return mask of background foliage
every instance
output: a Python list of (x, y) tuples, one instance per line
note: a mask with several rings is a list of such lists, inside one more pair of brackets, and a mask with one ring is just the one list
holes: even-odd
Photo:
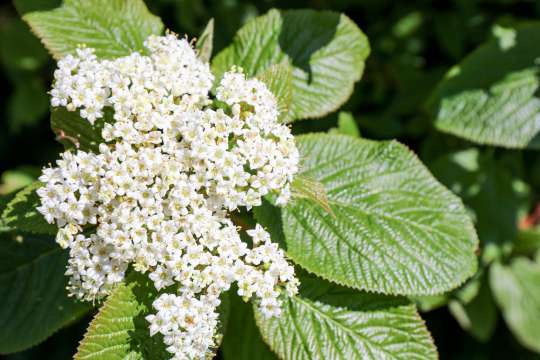
[[(360, 82), (355, 84), (351, 97), (339, 113), (331, 113), (316, 121), (307, 120), (293, 123), (293, 132), (328, 131), (384, 140), (398, 139), (416, 153), (437, 179), (462, 198), (474, 220), (481, 243), (479, 272), (462, 287), (447, 295), (416, 298), (442, 359), (540, 359), (532, 350), (540, 351), (540, 260), (530, 261), (540, 242), (536, 227), (540, 217), (536, 210), (539, 197), (540, 165), (537, 139), (525, 137), (539, 130), (524, 122), (521, 128), (502, 129), (502, 137), (458, 121), (469, 117), (481, 124), (503, 122), (507, 113), (517, 112), (516, 123), (535, 115), (539, 110), (536, 95), (538, 80), (537, 68), (528, 66), (531, 59), (539, 58), (537, 25), (525, 25), (516, 33), (508, 32), (508, 28), (540, 17), (540, 4), (535, 1), (501, 0), (387, 1), (375, 0), (246, 1), (240, 0), (161, 0), (147, 2), (150, 11), (161, 17), (166, 27), (193, 36), (200, 34), (210, 18), (214, 17), (214, 55), (226, 47), (242, 24), (272, 8), (309, 8), (344, 12), (359, 26), (369, 39), (371, 50)], [(33, 10), (34, 1), (15, 0), (0, 5), (1, 120), (0, 127), (0, 194), (7, 194), (34, 181), (42, 165), (54, 161), (61, 148), (50, 129), (47, 92), (55, 62), (17, 14)], [(32, 349), (5, 357), (9, 359), (34, 359), (46, 354), (49, 359), (66, 359), (72, 356), (91, 318), (93, 314), (70, 320), (72, 325)], [(333, 298), (347, 291), (326, 283), (328, 308), (312, 314), (311, 299), (319, 296), (312, 280), (302, 279), (302, 298), (287, 305), (288, 311), (306, 312), (306, 317), (335, 309), (330, 307)], [(63, 255), (45, 247), (33, 247), (30, 253), (7, 234), (13, 256), (0, 260), (0, 269), (16, 268), (24, 256), (64, 261)], [(256, 346), (266, 347), (254, 331), (251, 349), (243, 349), (244, 358), (274, 358), (270, 352), (262, 354)], [(37, 271), (51, 279), (50, 293), (63, 288), (63, 274), (46, 274), (45, 269), (25, 269), (16, 275), (23, 279), (27, 271)], [(9, 292), (13, 304), (32, 297), (30, 286), (16, 295), (0, 286), (0, 298)], [(318, 211), (295, 207), (283, 218), (291, 220), (287, 232), (303, 231), (294, 222), (294, 211)], [(414, 312), (406, 305), (392, 304), (396, 316), (415, 318)], [(232, 359), (239, 344), (225, 342), (219, 357)], [(362, 306), (350, 298), (353, 324), (362, 321)], [(450, 134), (490, 144), (527, 148), (519, 150), (477, 145)], [(277, 327), (288, 324), (259, 324), (265, 337)], [(249, 318), (230, 321), (233, 325), (245, 320), (242, 332), (256, 328)], [(518, 54), (499, 51), (513, 41), (518, 43)], [(486, 60), (501, 65), (499, 72), (490, 72), (484, 65)], [(17, 335), (11, 338), (0, 337), (0, 341), (17, 348)], [(350, 74), (337, 74), (343, 77), (357, 78), (362, 69), (351, 69)], [(47, 233), (46, 225), (38, 223), (32, 232)], [(314, 137), (303, 137), (300, 146), (308, 148)], [(230, 307), (247, 306), (233, 296)], [(448, 71), (458, 73), (447, 81), (439, 83)], [(39, 240), (39, 235), (29, 235), (27, 245)], [(62, 315), (62, 304), (57, 304), (55, 319)], [(59, 0), (46, 0), (47, 5), (58, 7)], [(283, 351), (278, 343), (271, 347), (277, 352)], [(0, 309), (1, 320), (10, 309)], [(429, 347), (429, 338), (417, 345)], [(14, 281), (0, 277), (0, 284)], [(445, 103), (440, 99), (458, 94)], [(467, 104), (462, 109), (451, 101)], [(350, 179), (362, 182), (357, 174)], [(517, 105), (518, 109), (509, 108), (508, 103)], [(313, 96), (304, 93), (306, 102)], [(309, 269), (308, 258), (302, 265)], [(459, 73), (453, 67), (460, 62)], [(512, 89), (522, 89), (517, 95)]]

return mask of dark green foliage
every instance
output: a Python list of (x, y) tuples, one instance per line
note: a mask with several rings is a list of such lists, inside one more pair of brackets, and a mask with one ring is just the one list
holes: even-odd
[[(104, 1), (16, 0), (0, 5), (0, 63), (2, 71), (0, 145), (0, 354), (9, 353), (8, 360), (43, 358), (64, 359), (76, 353), (75, 344), (86, 333), (77, 357), (152, 359), (168, 358), (159, 338), (149, 338), (144, 317), (156, 292), (144, 278), (132, 278), (114, 292), (85, 331), (88, 319), (78, 320), (92, 308), (66, 297), (64, 269), (68, 255), (54, 243), (55, 226), (47, 224), (36, 211), (39, 168), (56, 159), (62, 143), (66, 149), (95, 151), (102, 140), (99, 130), (112, 114), (92, 126), (75, 112), (49, 109), (47, 92), (55, 65), (47, 49), (56, 57), (72, 51), (81, 42), (102, 44), (119, 24), (133, 33), (116, 33), (118, 41), (98, 47), (98, 56), (113, 57), (140, 49), (145, 36), (168, 29), (200, 39), (197, 48), (219, 74), (234, 63), (265, 82), (278, 97), (282, 122), (292, 122), (293, 133), (328, 132), (332, 134), (297, 137), (302, 154), (302, 177), (298, 179), (294, 202), (284, 209), (273, 207), (271, 197), (253, 211), (236, 214), (239, 223), (253, 226), (252, 216), (272, 233), (272, 237), (297, 264), (302, 284), (299, 295), (284, 298), (284, 317), (267, 320), (235, 294), (222, 310), (223, 345), (216, 356), (223, 359), (324, 359), (436, 358), (435, 342), (441, 359), (537, 358), (540, 351), (540, 209), (539, 109), (540, 5), (528, 0), (363, 1), (347, 0), (210, 0)], [(425, 311), (426, 327), (406, 294)], [(347, 289), (306, 273), (301, 267), (322, 277), (352, 287)], [(370, 139), (402, 142), (375, 142)]]
[(62, 250), (54, 241), (52, 237), (34, 235), (22, 232), (2, 232), (0, 236), (0, 321), (2, 325), (0, 329), (0, 354), (12, 353), (23, 350), (35, 345), (44, 340), (62, 327), (78, 319), (90, 309), (89, 304), (79, 302), (72, 298), (68, 298), (66, 292), (67, 279), (64, 275), (64, 270), (67, 259), (67, 252)]

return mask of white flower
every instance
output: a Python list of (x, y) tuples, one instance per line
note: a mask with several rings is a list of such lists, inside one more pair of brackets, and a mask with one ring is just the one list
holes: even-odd
[(226, 73), (217, 88), (217, 97), (226, 108), (216, 110), (209, 95), (214, 79), (207, 64), (200, 61), (187, 41), (170, 34), (162, 37), (152, 36), (147, 39), (148, 56), (137, 53), (113, 60), (98, 60), (91, 49), (81, 49), (59, 61), (51, 94), (51, 105), (65, 107), (94, 123), (110, 110), (114, 111), (113, 120), (104, 125), (98, 153), (64, 151), (54, 167), (44, 169), (40, 179), (45, 185), (37, 192), (41, 199), (39, 210), (50, 223), (55, 223), (60, 227), (56, 241), (71, 252), (66, 273), (70, 278), (68, 289), (73, 296), (90, 301), (107, 296), (116, 285), (123, 280), (130, 264), (135, 271), (147, 273), (157, 290), (175, 292), (161, 294), (153, 304), (156, 314), (147, 316), (151, 335), (161, 332), (168, 350), (175, 358), (202, 359), (213, 351), (218, 320), (219, 295), (237, 281), (240, 296), (254, 298), (265, 315), (274, 316), (280, 312), (279, 294), (282, 289), (292, 294), (298, 289), (293, 267), (287, 262), (284, 252), (271, 242), (270, 235), (259, 225), (246, 233), (253, 239), (251, 248), (241, 240), (239, 230), (229, 218), (229, 212), (242, 207), (260, 206), (263, 196), (273, 192), (282, 205), (290, 198), (290, 184), (298, 169), (299, 155), (289, 128), (277, 122), (278, 114), (276, 99), (261, 81), (246, 78), (237, 68)]

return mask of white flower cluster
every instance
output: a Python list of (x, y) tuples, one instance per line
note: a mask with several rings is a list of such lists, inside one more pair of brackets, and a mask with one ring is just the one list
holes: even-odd
[(38, 190), (42, 205), (38, 209), (48, 221), (59, 226), (57, 242), (70, 250), (70, 258), (66, 274), (70, 275), (69, 291), (79, 298), (92, 301), (108, 295), (114, 286), (124, 279), (129, 266), (142, 273), (147, 273), (161, 294), (152, 304), (158, 313), (147, 317), (152, 335), (159, 332), (175, 359), (205, 358), (214, 345), (220, 294), (236, 282), (241, 296), (255, 299), (264, 314), (271, 316), (280, 314), (279, 293), (282, 288), (291, 293), (297, 292), (297, 283), (293, 268), (286, 260), (283, 252), (260, 225), (247, 232), (254, 245), (249, 246), (241, 240), (239, 230), (228, 216), (232, 210), (260, 205), (262, 197), (272, 192), (277, 195), (278, 202), (285, 203), (290, 197), (290, 183), (298, 168), (299, 155), (289, 128), (277, 122), (278, 111), (275, 97), (259, 80), (247, 80), (236, 68), (225, 74), (217, 89), (216, 102), (208, 96), (214, 79), (207, 64), (200, 61), (188, 42), (170, 34), (162, 37), (152, 36), (145, 42), (149, 55), (134, 54), (113, 60), (98, 60), (91, 49), (81, 49), (59, 61), (52, 92), (52, 105), (75, 111), (92, 123), (103, 117), (106, 107), (114, 109), (114, 120), (105, 124), (98, 153), (79, 151), (63, 153), (55, 166), (44, 169), (40, 179), (45, 185)]

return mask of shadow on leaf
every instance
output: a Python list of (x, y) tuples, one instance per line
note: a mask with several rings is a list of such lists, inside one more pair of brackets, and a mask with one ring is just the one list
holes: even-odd
[[(340, 14), (330, 12), (326, 12), (324, 18), (319, 12), (302, 10), (304, 11), (289, 11), (281, 13), (283, 23), (278, 40), (280, 47), (290, 58), (293, 66), (300, 68), (308, 74), (308, 83), (312, 83), (313, 73), (310, 62), (313, 54), (330, 43), (335, 37), (340, 20)], [(315, 22), (318, 26), (312, 26)]]

